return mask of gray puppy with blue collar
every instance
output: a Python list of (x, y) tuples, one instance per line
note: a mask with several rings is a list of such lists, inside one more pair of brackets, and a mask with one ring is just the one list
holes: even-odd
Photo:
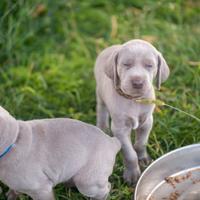
[(26, 194), (35, 200), (54, 200), (53, 187), (59, 183), (73, 182), (80, 192), (91, 199), (102, 200), (106, 199), (111, 188), (108, 178), (112, 172), (115, 159), (117, 153), (120, 149), (120, 142), (115, 138), (109, 137), (96, 127), (76, 120), (65, 118), (46, 119), (26, 121), (17, 120), (8, 113), (4, 108), (0, 107), (0, 180), (10, 188), (8, 195), (8, 200), (13, 200), (17, 198), (17, 192)]

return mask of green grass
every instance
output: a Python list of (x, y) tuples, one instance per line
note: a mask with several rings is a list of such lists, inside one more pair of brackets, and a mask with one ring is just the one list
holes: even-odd
[[(150, 0), (143, 1), (137, 0), (117, 0), (113, 1), (101, 0), (70, 0), (61, 0), (57, 1), (45, 0), (0, 0), (0, 95), (1, 105), (17, 118), (26, 120), (35, 118), (58, 117), (67, 116), (95, 124), (95, 83), (93, 75), (93, 66), (97, 55), (103, 48), (116, 43), (122, 43), (134, 38), (141, 38), (149, 40), (162, 52), (170, 67), (171, 73), (169, 80), (164, 84), (161, 91), (156, 93), (158, 97), (168, 103), (199, 117), (200, 113), (200, 36), (200, 14), (200, 2), (193, 0), (162, 0), (158, 1)], [(182, 114), (166, 108), (156, 109), (154, 127), (150, 136), (149, 151), (154, 159), (171, 150), (188, 144), (200, 142), (200, 123)], [(118, 157), (114, 172), (111, 178), (113, 188), (109, 199), (129, 200), (133, 192), (132, 188), (123, 183), (122, 176), (123, 167), (121, 156)], [(71, 199), (76, 200), (87, 199), (73, 189), (65, 190), (62, 184), (55, 188), (57, 199)], [(1, 200), (5, 199), (5, 193), (7, 188), (3, 185), (3, 192), (0, 196)], [(29, 199), (25, 196), (20, 199)]]

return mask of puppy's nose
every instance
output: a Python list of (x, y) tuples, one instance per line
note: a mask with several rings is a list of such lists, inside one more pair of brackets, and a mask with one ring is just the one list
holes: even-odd
[(140, 77), (134, 77), (132, 81), (132, 84), (133, 88), (138, 89), (139, 89), (143, 88), (144, 84), (144, 80)]

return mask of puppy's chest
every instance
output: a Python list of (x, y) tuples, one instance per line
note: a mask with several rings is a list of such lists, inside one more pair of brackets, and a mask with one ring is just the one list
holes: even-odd
[(148, 117), (152, 115), (154, 108), (154, 106), (133, 106), (132, 108), (131, 106), (129, 110), (127, 110), (125, 118), (125, 122), (127, 126), (131, 126), (134, 129), (136, 129), (145, 122)]
[(137, 116), (133, 115), (127, 115), (125, 118), (125, 125), (132, 128), (132, 129), (136, 129), (145, 122), (148, 116), (148, 115), (147, 113), (143, 113), (143, 114)]
[(139, 117), (150, 114), (151, 112), (152, 114), (155, 106), (151, 104), (147, 105), (136, 103), (132, 102), (134, 103), (131, 103), (126, 106), (124, 106), (124, 111), (130, 115), (132, 116)]
[(0, 173), (0, 180), (5, 184), (10, 187), (15, 189), (17, 185), (21, 184), (20, 182), (21, 178), (19, 176), (19, 172), (17, 168), (14, 164), (13, 165), (5, 166), (7, 167), (0, 168), (1, 172)]
[[(39, 169), (35, 168), (36, 167), (32, 165), (30, 166), (27, 162), (27, 166), (25, 163), (21, 165), (22, 164), (18, 164), (15, 163), (11, 164), (2, 170), (1, 169), (0, 175), (0, 179), (3, 183), (11, 188), (20, 192), (23, 192), (27, 193), (25, 191), (31, 188), (37, 188), (38, 184), (38, 181), (41, 176), (40, 174), (41, 174)], [(30, 170), (32, 166), (33, 168), (34, 169)], [(37, 171), (37, 173), (34, 172)]]

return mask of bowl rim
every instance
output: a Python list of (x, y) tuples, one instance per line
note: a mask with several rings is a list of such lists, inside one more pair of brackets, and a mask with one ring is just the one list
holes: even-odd
[(138, 192), (138, 187), (140, 186), (140, 182), (141, 182), (143, 178), (146, 174), (150, 168), (159, 162), (159, 161), (164, 159), (172, 154), (176, 153), (180, 151), (185, 150), (192, 147), (200, 147), (200, 143), (196, 143), (198, 144), (193, 144), (178, 148), (167, 153), (163, 155), (151, 163), (144, 171), (140, 177), (136, 185), (134, 195), (134, 199), (132, 200), (137, 200), (136, 197), (138, 196), (136, 196)]

